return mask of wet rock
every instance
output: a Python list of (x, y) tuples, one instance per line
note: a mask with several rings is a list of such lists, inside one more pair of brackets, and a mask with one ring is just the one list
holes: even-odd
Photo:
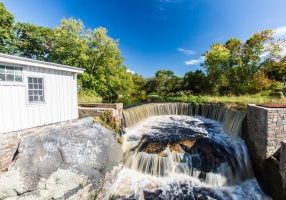
[(209, 172), (219, 167), (220, 164), (225, 163), (229, 165), (232, 169), (234, 173), (235, 171), (236, 159), (232, 153), (224, 146), (220, 144), (215, 141), (208, 138), (199, 138), (194, 144), (191, 148), (190, 148), (186, 146), (182, 146), (186, 153), (191, 155), (194, 154), (198, 154), (200, 158), (198, 162), (193, 163), (195, 168), (199, 169), (204, 172)]
[(223, 196), (216, 193), (214, 189), (201, 187), (192, 187), (190, 184), (184, 183), (181, 184), (171, 184), (168, 186), (169, 190), (160, 189), (162, 188), (156, 188), (158, 189), (152, 191), (148, 190), (144, 190), (143, 192), (144, 196), (144, 200), (155, 200), (153, 199), (160, 200), (171, 199), (190, 200), (208, 200), (212, 199), (221, 200), (230, 200), (233, 198), (228, 198), (227, 195), (222, 192)]
[(31, 136), (28, 136), (22, 139), (18, 149), (18, 154), (7, 172), (0, 176), (0, 199), (61, 199), (90, 199), (100, 188), (105, 174), (121, 161), (122, 157), (121, 147), (116, 141), (113, 136), (113, 132), (105, 128), (98, 124), (94, 124), (92, 118), (85, 118), (72, 123), (60, 126), (51, 126), (39, 129), (38, 133)]
[(166, 147), (166, 146), (165, 144), (157, 143), (150, 143), (143, 149), (141, 150), (147, 153), (159, 153), (163, 151)]
[(182, 145), (187, 146), (185, 147), (191, 148), (195, 143), (195, 139), (194, 141), (190, 140), (182, 140), (184, 141), (180, 141), (177, 143), (168, 143), (170, 144), (162, 143), (151, 143), (149, 144), (141, 150), (147, 153), (159, 154), (163, 156), (165, 156), (164, 151), (165, 150), (168, 148), (171, 150), (169, 151), (174, 151), (180, 153), (184, 153), (184, 151), (181, 146)]

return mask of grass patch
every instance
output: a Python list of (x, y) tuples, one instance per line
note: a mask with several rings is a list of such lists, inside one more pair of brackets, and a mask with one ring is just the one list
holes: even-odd
[(242, 106), (246, 106), (248, 104), (264, 104), (271, 103), (280, 104), (284, 104), (286, 103), (286, 99), (284, 98), (277, 98), (268, 96), (256, 95), (245, 95), (241, 96), (218, 96), (212, 97), (214, 96), (208, 96), (208, 102), (220, 103), (231, 104), (237, 104)]
[(286, 98), (277, 98), (272, 96), (265, 92), (266, 93), (261, 93), (253, 95), (229, 96), (208, 96), (210, 95), (200, 96), (187, 95), (179, 96), (169, 96), (171, 97), (166, 96), (152, 95), (148, 96), (148, 102), (152, 102), (156, 103), (163, 102), (182, 102), (191, 103), (195, 105), (196, 105), (204, 103), (220, 103), (224, 104), (228, 107), (237, 109), (241, 110), (245, 110), (247, 104), (269, 104), (267, 103), (276, 104), (286, 104)]

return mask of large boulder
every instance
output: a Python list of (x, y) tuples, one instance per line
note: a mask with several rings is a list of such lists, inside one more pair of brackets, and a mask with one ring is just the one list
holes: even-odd
[(93, 122), (92, 118), (85, 118), (65, 125), (49, 126), (45, 128), (41, 128), (33, 135), (22, 138), (20, 143), (14, 160), (8, 171), (0, 176), (0, 199), (68, 199), (89, 199), (93, 198), (102, 186), (104, 175), (122, 160), (122, 152), (121, 147), (114, 138), (112, 131), (100, 125)]

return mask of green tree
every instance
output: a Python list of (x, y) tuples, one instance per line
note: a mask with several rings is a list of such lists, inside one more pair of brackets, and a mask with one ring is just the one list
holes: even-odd
[(137, 74), (133, 74), (132, 77), (134, 85), (134, 90), (133, 94), (134, 98), (136, 98), (140, 100), (144, 100), (148, 97), (146, 95), (147, 91), (146, 93), (147, 87), (147, 80), (142, 76)]
[(152, 78), (148, 80), (147, 86), (148, 88), (147, 92), (150, 93), (166, 94), (170, 94), (177, 91), (181, 90), (181, 79), (175, 75), (173, 71), (169, 70), (160, 70), (155, 73), (155, 77)]
[(225, 77), (228, 81), (228, 84), (223, 86), (219, 89), (220, 94), (228, 94), (232, 93), (237, 94), (238, 89), (237, 88), (242, 82), (243, 84), (242, 75), (241, 77), (243, 64), (242, 61), (242, 47), (243, 45), (241, 41), (235, 38), (231, 38), (223, 45), (229, 50), (230, 56), (227, 65), (228, 67), (224, 70)]
[(229, 80), (228, 80), (225, 72), (229, 70), (229, 66), (230, 52), (224, 45), (220, 44), (215, 44), (213, 45), (212, 45), (211, 49), (205, 53), (205, 60), (204, 64), (206, 68), (207, 73), (211, 86), (210, 91), (211, 89), (211, 93), (218, 93), (219, 91), (220, 86), (228, 86), (229, 84)]
[(207, 94), (209, 91), (210, 85), (207, 76), (200, 70), (195, 70), (197, 71), (193, 72), (192, 71), (185, 74), (183, 78), (183, 89), (187, 91), (189, 91), (194, 94)]
[(85, 40), (86, 40), (89, 48), (87, 52), (87, 58), (85, 66), (84, 64), (86, 70), (81, 79), (81, 83), (83, 88), (97, 91), (106, 101), (117, 100), (123, 98), (128, 98), (133, 92), (134, 88), (134, 84), (132, 78), (132, 73), (127, 72), (127, 68), (123, 65), (123, 59), (120, 51), (118, 45), (118, 41), (113, 40), (112, 38), (107, 35), (107, 29), (99, 27), (93, 31), (89, 31), (85, 36)]
[(267, 30), (257, 33), (256, 33), (247, 40), (243, 46), (242, 53), (242, 60), (245, 72), (245, 81), (250, 81), (253, 76), (260, 68), (261, 56), (265, 51), (265, 45), (273, 39), (273, 34), (272, 30)]
[(52, 49), (48, 57), (48, 60), (54, 62), (73, 66), (80, 67), (84, 66), (88, 57), (87, 55), (88, 47), (86, 40), (83, 38), (85, 33), (83, 24), (80, 20), (76, 20), (72, 18), (67, 19), (63, 19), (58, 27), (54, 29)]
[(13, 45), (14, 33), (13, 31), (14, 17), (5, 7), (3, 3), (0, 2), (0, 52), (5, 53), (9, 53), (13, 52)]
[(26, 23), (17, 23), (14, 27), (14, 29), (16, 37), (15, 43), (16, 49), (16, 53), (21, 56), (22, 56), (39, 60), (46, 60), (50, 53), (52, 49), (53, 32), (54, 31), (50, 29), (45, 27), (37, 26), (32, 24)]

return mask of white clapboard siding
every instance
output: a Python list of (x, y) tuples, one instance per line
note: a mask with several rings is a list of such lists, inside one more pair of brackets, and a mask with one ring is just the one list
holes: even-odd
[[(78, 118), (77, 93), (77, 83), (76, 72), (72, 71), (56, 70), (52, 68), (21, 65), (18, 64), (13, 66), (19, 66), (23, 68), (23, 83), (16, 83), (0, 82), (0, 133), (4, 133), (21, 130), (34, 127), (70, 120)], [(35, 77), (44, 78), (44, 83), (45, 103), (29, 103), (28, 98), (28, 77)], [(4, 65), (2, 64), (0, 58), (0, 65)]]

